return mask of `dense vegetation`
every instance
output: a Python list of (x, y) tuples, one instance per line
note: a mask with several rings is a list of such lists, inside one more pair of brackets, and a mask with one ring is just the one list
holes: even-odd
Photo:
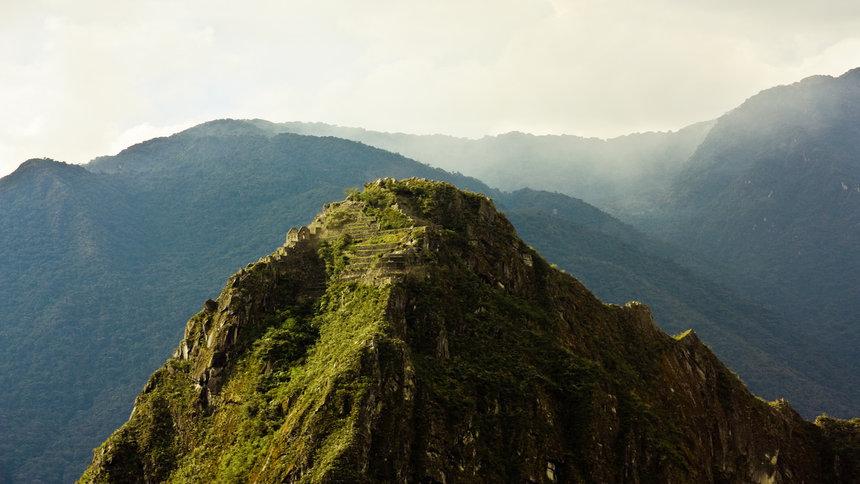
[[(728, 289), (679, 266), (669, 259), (660, 257), (588, 227), (557, 216), (547, 214), (512, 212), (509, 216), (524, 239), (533, 241), (535, 248), (549, 259), (568, 270), (606, 301), (622, 302), (632, 294), (649, 304), (660, 327), (673, 335), (692, 327), (755, 392), (769, 399), (776, 399), (791, 394), (803, 395), (802, 399), (791, 399), (805, 415), (817, 414), (829, 408), (838, 415), (851, 415), (855, 408), (849, 403), (836, 409), (835, 401), (850, 402), (857, 397), (856, 390), (860, 384), (859, 374), (843, 371), (849, 363), (831, 355), (829, 359), (797, 356), (830, 354), (826, 346), (809, 337), (804, 329), (786, 320), (783, 316)], [(593, 247), (588, 251), (574, 251), (568, 247)]]

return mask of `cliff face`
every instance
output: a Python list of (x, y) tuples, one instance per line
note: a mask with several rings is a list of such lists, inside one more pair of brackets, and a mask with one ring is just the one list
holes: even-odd
[(574, 278), (554, 269), (522, 241), (488, 198), (425, 180), (380, 180), (326, 208), (312, 223), (281, 248), (231, 277), (220, 296), (190, 320), (176, 353), (147, 383), (128, 422), (99, 447), (81, 482), (851, 482), (859, 474), (860, 422), (820, 418), (815, 424), (805, 421), (784, 401), (768, 403), (753, 396), (691, 331), (674, 338), (656, 328), (646, 307), (635, 302), (622, 307), (603, 304)]

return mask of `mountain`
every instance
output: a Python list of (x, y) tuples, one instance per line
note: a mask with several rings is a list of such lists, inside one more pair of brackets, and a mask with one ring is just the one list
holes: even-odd
[(333, 136), (357, 141), (397, 153), (452, 172), (460, 172), (480, 179), (491, 186), (508, 191), (526, 188), (538, 188), (575, 196), (612, 213), (640, 213), (653, 203), (653, 198), (664, 191), (673, 177), (702, 141), (714, 122), (700, 122), (675, 132), (655, 133), (637, 133), (610, 139), (585, 138), (571, 135), (535, 135), (517, 132), (471, 139), (440, 135), (416, 135), (380, 132), (325, 124), (296, 122), (274, 123), (262, 120), (253, 120), (254, 125), (271, 133), (287, 132), (318, 136)]
[[(459, 171), (486, 177), (485, 182), (514, 189), (519, 182), (532, 188), (553, 190), (583, 199), (679, 249), (659, 252), (663, 257), (719, 283), (785, 317), (814, 339), (836, 360), (839, 374), (860, 375), (860, 318), (860, 179), (860, 68), (837, 77), (814, 76), (793, 84), (764, 90), (714, 122), (697, 124), (674, 133), (647, 133), (607, 140), (589, 140), (573, 137), (542, 137), (516, 133), (476, 140), (452, 140), (445, 137), (420, 137), (301, 123), (286, 123), (266, 128), (308, 132), (331, 132), (395, 150), (437, 166), (456, 166)], [(456, 159), (458, 165), (446, 165), (445, 158)], [(812, 351), (800, 351), (800, 361)]]
[(780, 309), (830, 346), (832, 354), (852, 360), (851, 373), (860, 374), (860, 358), (856, 350), (860, 341), (860, 300), (857, 296), (860, 285), (860, 68), (838, 77), (820, 76), (763, 91), (718, 120), (671, 186), (660, 209), (636, 224), (645, 230), (697, 252), (709, 263), (709, 275), (756, 299)]
[[(100, 401), (100, 408), (121, 414), (128, 401), (116, 395), (140, 390), (135, 365), (157, 365), (157, 354), (143, 353), (127, 354), (132, 342), (148, 341), (150, 334), (142, 325), (125, 326), (121, 337), (106, 335), (119, 321), (151, 320), (153, 307), (141, 304), (131, 288), (136, 287), (134, 274), (146, 270), (146, 263), (134, 255), (142, 253), (139, 227), (125, 223), (137, 213), (118, 188), (82, 167), (45, 160), (30, 160), (0, 182), (0, 269), (3, 275), (0, 290), (0, 419), (0, 482), (12, 482), (14, 465), (39, 454), (39, 467), (59, 469), (81, 454), (61, 444), (46, 454), (43, 448), (56, 438), (60, 428), (74, 427), (80, 433), (98, 434), (91, 417), (80, 415)], [(101, 300), (100, 294), (111, 294), (111, 301)], [(123, 267), (121, 271), (104, 270), (108, 267)], [(61, 437), (58, 443), (69, 443)]]
[(679, 250), (650, 238), (578, 199), (541, 191), (499, 192), (472, 178), (446, 172), (373, 147), (341, 139), (276, 133), (260, 127), (261, 121), (218, 120), (131, 147), (118, 154), (79, 167), (49, 160), (31, 160), (0, 182), (0, 373), (3, 387), (0, 402), (0, 482), (70, 482), (79, 476), (90, 452), (127, 418), (132, 402), (150, 373), (164, 361), (181, 335), (181, 324), (203, 300), (217, 295), (221, 281), (249, 261), (274, 250), (287, 228), (309, 221), (324, 203), (343, 196), (344, 191), (383, 176), (434, 178), (490, 196), (504, 209), (524, 238), (562, 268), (582, 279), (602, 300), (622, 304), (634, 299), (649, 304), (665, 330), (674, 333), (693, 327), (753, 390), (769, 399), (787, 397), (807, 419), (824, 412), (840, 416), (858, 415), (858, 378), (800, 328), (779, 315), (668, 260)]
[(514, 228), (486, 196), (459, 191), (454, 186), (418, 179), (398, 181), (388, 178), (371, 183), (342, 202), (333, 203), (282, 247), (232, 276), (216, 300), (206, 300), (202, 311), (190, 319), (174, 356), (152, 375), (137, 399), (130, 419), (99, 448), (80, 482), (620, 482), (855, 482), (860, 472), (860, 419), (849, 421), (821, 418), (814, 424), (804, 420), (784, 401), (768, 402), (755, 398), (691, 331), (674, 338), (659, 330), (643, 304), (604, 305), (574, 278), (554, 269), (516, 236)]

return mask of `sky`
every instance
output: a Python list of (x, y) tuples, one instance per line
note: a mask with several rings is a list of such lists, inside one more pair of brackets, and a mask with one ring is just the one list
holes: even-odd
[(97, 156), (114, 154), (133, 144), (218, 118), (260, 118), (270, 120), (319, 122), (391, 132), (450, 135), (475, 138), (513, 131), (608, 138), (635, 132), (673, 130), (722, 115), (761, 90), (816, 75), (839, 75), (860, 65), (860, 3), (855, 0), (552, 0), (245, 0), (241, 2), (216, 0), (0, 0), (0, 177), (30, 158), (45, 157), (82, 164)]

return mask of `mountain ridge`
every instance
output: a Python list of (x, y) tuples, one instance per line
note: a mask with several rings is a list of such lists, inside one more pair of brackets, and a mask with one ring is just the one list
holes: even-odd
[[(674, 132), (656, 132), (634, 133), (609, 139), (589, 138), (572, 135), (536, 135), (513, 132), (473, 139), (442, 135), (412, 135), (401, 133), (391, 133), (317, 123), (286, 122), (276, 123), (260, 120), (249, 120), (259, 129), (273, 133), (285, 132), (321, 136), (334, 136), (354, 140), (404, 155), (438, 167), (476, 177), (500, 190), (516, 190), (528, 187), (556, 191), (580, 198), (614, 214), (636, 209), (636, 205), (649, 204), (654, 194), (664, 188), (663, 178), (685, 161), (708, 132), (715, 121), (695, 123)], [(620, 204), (616, 203), (622, 194), (630, 200)]]

